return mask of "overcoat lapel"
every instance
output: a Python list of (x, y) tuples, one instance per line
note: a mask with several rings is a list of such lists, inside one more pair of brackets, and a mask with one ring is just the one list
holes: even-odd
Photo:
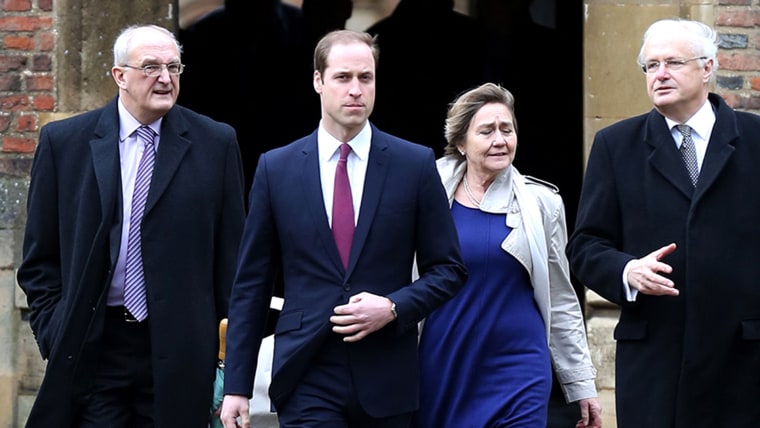
[(155, 165), (149, 191), (146, 202), (145, 217), (150, 212), (166, 189), (176, 173), (187, 151), (192, 143), (183, 136), (187, 133), (187, 125), (176, 106), (167, 113), (162, 121), (162, 127), (158, 149), (156, 156)]
[(652, 149), (649, 160), (654, 169), (658, 172), (687, 198), (692, 199), (694, 192), (694, 187), (691, 182), (681, 156), (677, 149), (672, 137), (668, 129), (664, 118), (660, 113), (653, 109), (648, 116), (646, 124), (646, 130), (644, 136), (646, 143), (650, 145)]
[(736, 116), (728, 113), (722, 103), (712, 103), (716, 114), (716, 123), (721, 125), (714, 127), (711, 136), (699, 175), (699, 179), (697, 183), (697, 193), (696, 198), (698, 198), (712, 185), (723, 170), (735, 150), (735, 145), (738, 141), (739, 135), (736, 122)]
[(115, 264), (118, 253), (118, 248), (120, 240), (122, 212), (116, 208), (121, 206), (122, 200), (120, 156), (119, 149), (119, 128), (117, 104), (115, 99), (106, 106), (95, 128), (93, 137), (90, 141), (90, 148), (92, 156), (92, 164), (97, 184), (103, 222), (101, 226), (102, 233), (109, 233), (110, 262), (111, 266)]

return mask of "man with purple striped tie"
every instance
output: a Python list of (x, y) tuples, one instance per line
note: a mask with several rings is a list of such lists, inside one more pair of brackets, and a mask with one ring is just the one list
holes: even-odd
[(172, 32), (153, 25), (127, 27), (115, 40), (112, 75), (120, 92), (104, 107), (43, 126), (32, 168), (22, 262), (17, 277), (30, 305), (30, 323), (42, 357), (48, 360), (46, 372), (26, 427), (207, 428), (218, 349), (218, 322), (226, 316), (236, 257), (245, 216), (243, 172), (234, 129), (175, 104), (182, 70), (181, 49)]

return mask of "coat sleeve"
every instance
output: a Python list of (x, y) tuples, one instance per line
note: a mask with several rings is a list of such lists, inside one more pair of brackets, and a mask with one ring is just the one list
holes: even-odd
[(43, 127), (31, 170), (31, 178), (27, 202), (27, 217), (22, 254), (22, 262), (17, 273), (17, 278), (20, 288), (25, 292), (30, 311), (30, 324), (42, 357), (47, 360), (59, 328), (62, 324), (60, 317), (59, 303), (62, 295), (61, 258), (59, 240), (59, 228), (57, 212), (54, 207), (58, 207), (58, 200), (55, 159), (47, 129)]

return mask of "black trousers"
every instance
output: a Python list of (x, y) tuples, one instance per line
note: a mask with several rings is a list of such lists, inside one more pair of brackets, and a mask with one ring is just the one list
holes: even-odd
[(128, 315), (123, 307), (107, 307), (106, 312), (105, 328), (99, 358), (93, 378), (92, 387), (81, 402), (82, 409), (77, 428), (152, 428), (154, 408), (153, 373), (152, 368), (150, 338), (148, 319), (137, 323)]

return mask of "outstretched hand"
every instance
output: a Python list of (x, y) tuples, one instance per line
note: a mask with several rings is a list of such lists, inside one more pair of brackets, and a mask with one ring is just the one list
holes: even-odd
[(629, 269), (627, 277), (629, 286), (639, 291), (640, 293), (650, 295), (662, 295), (677, 296), (679, 292), (672, 280), (660, 274), (661, 273), (670, 274), (673, 268), (669, 265), (660, 261), (662, 258), (676, 250), (676, 244), (672, 243), (654, 251), (641, 259), (633, 260), (629, 263)]

